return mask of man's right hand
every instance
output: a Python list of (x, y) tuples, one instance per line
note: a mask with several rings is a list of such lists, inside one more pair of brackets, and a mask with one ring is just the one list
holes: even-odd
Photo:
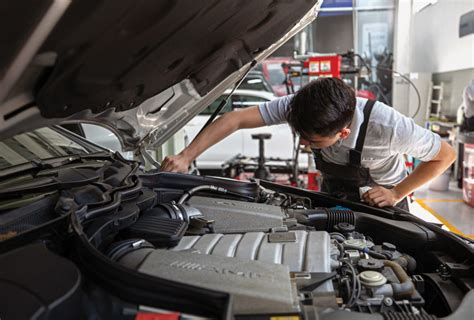
[(184, 156), (185, 155), (177, 154), (179, 155), (165, 157), (161, 164), (161, 171), (175, 172), (184, 173), (188, 173), (191, 160)]
[(187, 173), (191, 162), (204, 152), (206, 150), (237, 130), (261, 127), (265, 125), (258, 106), (254, 106), (242, 109), (241, 109), (224, 114), (213, 122), (206, 128), (193, 140), (191, 144), (176, 156), (169, 156), (164, 159), (162, 163), (161, 170), (163, 171)]

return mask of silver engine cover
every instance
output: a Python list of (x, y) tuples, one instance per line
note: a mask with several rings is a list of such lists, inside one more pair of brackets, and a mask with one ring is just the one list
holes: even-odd
[(207, 220), (214, 220), (214, 229), (216, 233), (237, 233), (257, 231), (268, 232), (272, 230), (286, 230), (284, 223), (286, 216), (280, 207), (263, 204), (240, 201), (224, 199), (205, 197), (193, 196), (187, 204), (199, 210)]
[[(295, 282), (291, 278), (290, 272), (331, 272), (330, 263), (330, 238), (328, 232), (314, 231), (292, 231), (275, 233), (252, 232), (240, 234), (209, 234), (202, 236), (185, 236), (173, 250), (164, 250), (142, 249), (128, 254), (119, 261), (122, 265), (136, 269), (141, 272), (179, 282), (229, 293), (233, 295), (235, 314), (255, 314), (272, 312), (281, 313), (299, 312), (299, 307)], [(329, 280), (316, 289), (316, 292), (333, 292), (332, 282)]]

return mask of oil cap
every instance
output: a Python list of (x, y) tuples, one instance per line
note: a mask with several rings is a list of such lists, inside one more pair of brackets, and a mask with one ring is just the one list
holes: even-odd
[(343, 233), (349, 233), (354, 231), (355, 230), (355, 226), (352, 224), (345, 222), (340, 222), (333, 228), (336, 230)]
[(387, 281), (387, 280), (380, 272), (374, 271), (364, 271), (359, 274), (359, 278), (362, 284), (367, 287), (378, 287), (384, 285)]

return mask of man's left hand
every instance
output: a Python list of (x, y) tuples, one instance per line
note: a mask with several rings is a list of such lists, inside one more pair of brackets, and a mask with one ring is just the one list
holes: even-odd
[(388, 189), (381, 186), (375, 186), (370, 190), (366, 192), (362, 195), (362, 199), (371, 206), (382, 207), (394, 206), (404, 197), (400, 197), (397, 193), (395, 189)]

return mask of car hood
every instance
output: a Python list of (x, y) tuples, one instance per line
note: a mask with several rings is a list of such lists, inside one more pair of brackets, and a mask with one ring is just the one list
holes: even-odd
[(272, 0), (252, 1), (221, 0), (209, 1), (107, 1), (31, 0), (0, 6), (2, 14), (0, 70), (0, 140), (36, 128), (61, 123), (76, 122), (101, 124), (117, 134), (125, 150), (134, 150), (141, 146), (161, 144), (244, 75), (253, 61), (260, 62), (316, 17), (321, 0), (276, 1)]

